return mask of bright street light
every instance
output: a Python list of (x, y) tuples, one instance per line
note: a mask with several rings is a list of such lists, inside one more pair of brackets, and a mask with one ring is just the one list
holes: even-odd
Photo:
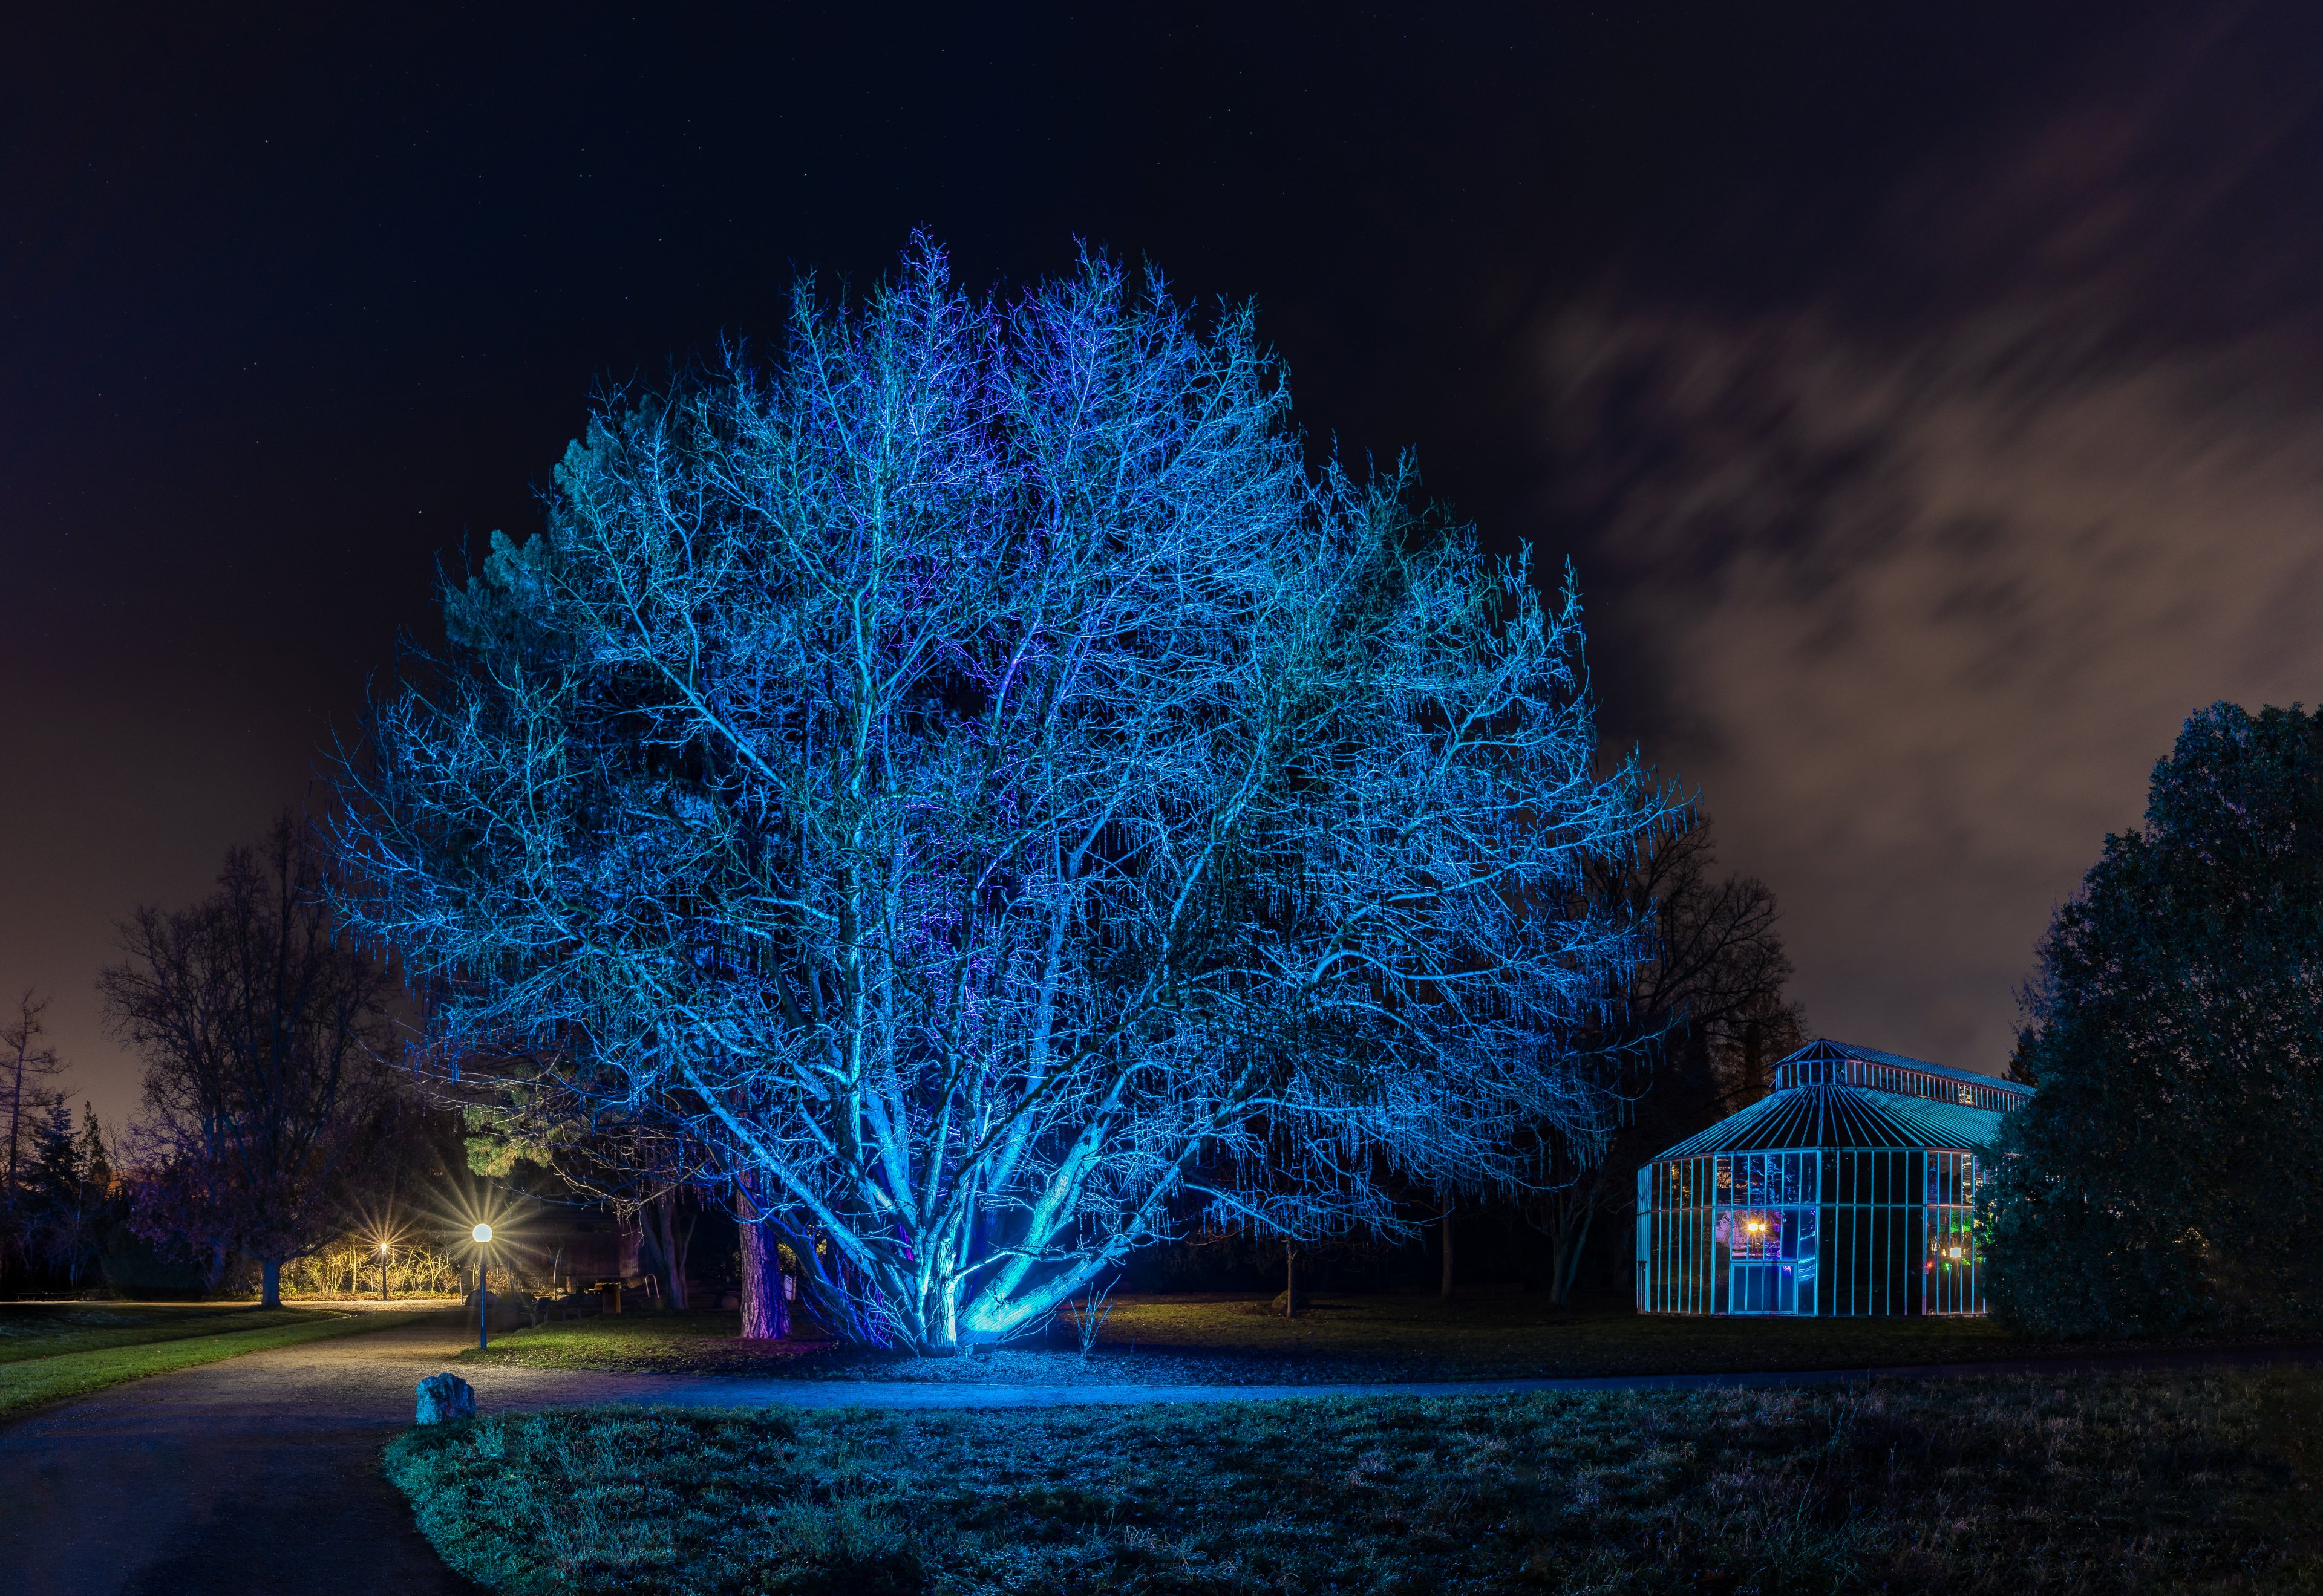
[[(491, 1299), (488, 1286), (487, 1253), (480, 1252), (477, 1262), (477, 1292), (479, 1338), (479, 1349), (489, 1347), (489, 1304)], [(492, 1227), (487, 1223), (477, 1223), (471, 1232), (473, 1239), (482, 1249), (489, 1245), (493, 1236)]]

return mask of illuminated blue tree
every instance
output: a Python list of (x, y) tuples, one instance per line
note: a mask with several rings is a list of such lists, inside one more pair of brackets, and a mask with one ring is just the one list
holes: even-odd
[(1209, 324), (1101, 260), (1005, 302), (964, 295), (926, 243), (852, 308), (799, 289), (781, 360), (601, 409), (556, 472), (546, 533), (521, 545), (496, 536), (482, 570), (445, 595), (449, 651), (411, 665), (348, 771), (351, 913), (424, 983), (454, 1052), (517, 1057), (575, 1100), (659, 1119), (749, 1186), (857, 1334), (929, 1349), (1019, 1334), (1194, 1209), (1297, 1232), (1395, 1219), (1378, 1179), (1390, 1168), (1449, 1186), (1511, 1180), (1510, 1127), (1594, 1111), (1564, 1048), (1637, 955), (1637, 928), (1587, 907), (1584, 862), (1625, 850), (1651, 815), (1634, 768), (1597, 771), (1575, 597), (1544, 608), (1524, 564), (1483, 557), (1468, 531), (1414, 510), (1408, 472), (1368, 484), (1306, 466), (1283, 386), (1241, 309)]

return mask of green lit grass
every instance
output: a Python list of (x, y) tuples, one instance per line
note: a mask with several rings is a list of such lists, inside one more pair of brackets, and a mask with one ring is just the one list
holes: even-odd
[(464, 1575), (509, 1596), (560, 1591), (695, 1596), (746, 1592), (992, 1592), (1462, 1591), (1989, 1593), (2323, 1590), (2323, 1375), (2306, 1371), (1980, 1380), (1793, 1389), (969, 1411), (563, 1409), (409, 1431), (388, 1447), (387, 1468), (436, 1548)]
[(739, 1342), (740, 1315), (735, 1312), (698, 1311), (680, 1313), (632, 1310), (623, 1314), (493, 1331), (489, 1349), (468, 1348), (459, 1355), (465, 1362), (502, 1362), (538, 1368), (657, 1373), (777, 1374), (795, 1370), (823, 1376), (857, 1372), (860, 1355), (836, 1362), (829, 1342), (806, 1336), (776, 1344)]
[(120, 1304), (95, 1303), (0, 1304), (0, 1364), (299, 1322), (310, 1316), (292, 1308), (266, 1309), (249, 1305)]
[(180, 1335), (162, 1341), (22, 1359), (0, 1366), (0, 1418), (36, 1407), (76, 1397), (131, 1380), (229, 1359), (252, 1353), (405, 1324), (441, 1310), (354, 1314), (291, 1309), (280, 1311), (292, 1318), (261, 1327)]
[(1321, 1360), (1361, 1366), (1368, 1378), (1520, 1378), (1910, 1364), (1969, 1361), (2024, 1354), (2039, 1347), (1989, 1319), (1753, 1319), (1639, 1316), (1625, 1306), (1556, 1310), (1538, 1296), (1510, 1292), (1458, 1296), (1447, 1303), (1430, 1296), (1327, 1297), (1293, 1319), (1250, 1298), (1144, 1298), (1125, 1301), (1106, 1323), (1106, 1349)]
[(1258, 1298), (1160, 1297), (1123, 1299), (1107, 1320), (1100, 1347), (1088, 1359), (1061, 1344), (1018, 1343), (968, 1359), (920, 1360), (794, 1342), (778, 1348), (739, 1342), (739, 1316), (732, 1313), (633, 1314), (549, 1324), (496, 1335), (491, 1351), (464, 1357), (537, 1367), (655, 1372), (992, 1381), (997, 1383), (1259, 1383), (1571, 1377), (1901, 1366), (2005, 1359), (2066, 1350), (2013, 1334), (1991, 1319), (1724, 1319), (1639, 1316), (1624, 1307), (1557, 1311), (1538, 1297), (1511, 1292), (1463, 1296), (1448, 1303), (1417, 1296), (1329, 1297), (1288, 1321)]

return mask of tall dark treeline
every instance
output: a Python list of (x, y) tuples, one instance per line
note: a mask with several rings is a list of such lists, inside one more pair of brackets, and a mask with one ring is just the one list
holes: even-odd
[(77, 1291), (98, 1281), (101, 1259), (126, 1212), (125, 1190), (114, 1167), (112, 1151), (96, 1114), (85, 1105), (78, 1124), (64, 1095), (46, 1094), (38, 1113), (26, 1114), (24, 1156), (6, 1182), (5, 1210), (0, 1210), (0, 1281), (8, 1290)]
[(42, 1084), (62, 1071), (65, 1064), (45, 1041), (47, 999), (28, 989), (20, 995), (0, 1026), (0, 1290), (78, 1289), (92, 1279), (110, 1232), (123, 1215), (122, 1190), (102, 1127), (87, 1105), (77, 1127), (66, 1095)]
[(126, 961), (106, 969), (98, 983), (119, 1035), (146, 1058), (145, 1106), (133, 1145), (138, 1165), (134, 1226), (151, 1242), (197, 1259), (215, 1287), (238, 1256), (258, 1262), (264, 1302), (279, 1303), (280, 1266), (326, 1242), (343, 1225), (390, 1146), (399, 1104), (385, 1057), (393, 1045), (385, 970), (335, 925), (324, 901), (325, 866), (304, 823), (281, 816), (260, 847), (230, 849), (215, 894), (179, 912), (141, 907), (121, 930)]

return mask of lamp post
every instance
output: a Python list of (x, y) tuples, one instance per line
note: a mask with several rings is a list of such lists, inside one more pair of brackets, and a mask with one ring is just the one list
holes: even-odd
[(383, 1303), (389, 1299), (388, 1271), (390, 1247), (388, 1243), (382, 1239), (378, 1244), (380, 1277), (380, 1300)]
[(489, 1224), (480, 1223), (473, 1228), (472, 1236), (479, 1250), (479, 1260), (477, 1275), (479, 1318), (479, 1350), (488, 1349), (489, 1335), (488, 1247), (492, 1239), (492, 1229)]

